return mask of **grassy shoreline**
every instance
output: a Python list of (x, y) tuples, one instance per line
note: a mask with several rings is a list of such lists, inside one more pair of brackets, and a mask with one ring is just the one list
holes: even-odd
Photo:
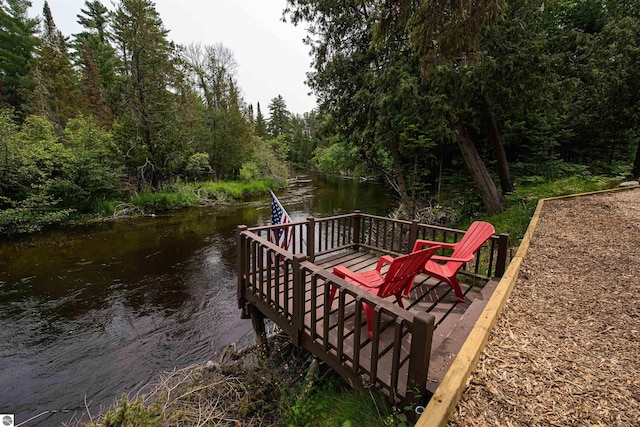
[(252, 196), (268, 193), (272, 189), (278, 188), (279, 184), (274, 178), (242, 181), (216, 181), (186, 182), (178, 180), (164, 186), (158, 190), (147, 190), (127, 196), (93, 199), (89, 199), (80, 206), (65, 205), (63, 201), (38, 198), (24, 202), (20, 205), (0, 210), (0, 236), (11, 239), (24, 237), (48, 229), (87, 224), (157, 213), (174, 209), (202, 206), (215, 206), (247, 199)]
[(174, 209), (201, 206), (214, 206), (246, 199), (252, 196), (268, 193), (272, 189), (277, 187), (276, 181), (272, 179), (261, 179), (248, 181), (219, 181), (185, 182), (178, 181), (164, 186), (159, 190), (154, 191), (148, 190), (133, 195), (126, 201), (116, 199), (101, 201), (96, 210), (99, 216), (103, 218), (119, 217), (140, 214), (150, 214)]

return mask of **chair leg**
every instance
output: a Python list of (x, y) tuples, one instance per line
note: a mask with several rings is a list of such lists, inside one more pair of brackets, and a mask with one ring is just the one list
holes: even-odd
[(462, 291), (459, 283), (456, 277), (452, 276), (448, 281), (450, 285), (453, 289), (456, 295), (457, 301), (462, 303), (465, 302), (464, 295)]

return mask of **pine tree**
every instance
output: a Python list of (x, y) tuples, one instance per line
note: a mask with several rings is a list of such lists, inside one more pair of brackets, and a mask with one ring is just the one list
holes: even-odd
[(48, 2), (45, 1), (43, 9), (44, 23), (40, 39), (40, 49), (34, 61), (34, 69), (32, 76), (34, 83), (34, 88), (30, 95), (30, 107), (31, 111), (44, 117), (54, 124), (57, 132), (61, 134), (68, 119), (74, 117), (82, 112), (85, 106), (80, 96), (78, 76), (71, 64), (65, 38), (55, 24)]
[(7, 0), (0, 3), (0, 107), (12, 107), (21, 111), (25, 102), (25, 95), (26, 89), (29, 85), (28, 77), (30, 73), (30, 63), (38, 40), (36, 36), (38, 23), (36, 19), (28, 18), (27, 11), (31, 5), (31, 1), (21, 0)]
[(101, 124), (108, 125), (112, 122), (111, 110), (108, 105), (113, 105), (116, 97), (114, 93), (116, 76), (115, 71), (115, 65), (117, 61), (115, 50), (110, 44), (111, 36), (109, 30), (109, 13), (107, 8), (97, 0), (91, 1), (85, 0), (86, 9), (81, 9), (82, 14), (77, 14), (78, 22), (86, 30), (74, 35), (75, 39), (73, 44), (75, 63), (82, 73), (82, 83), (84, 94), (88, 103), (89, 113), (96, 117)]
[(255, 134), (260, 137), (264, 139), (267, 135), (267, 131), (266, 124), (264, 117), (261, 111), (260, 103), (258, 101), (257, 106), (257, 111), (255, 123)]
[(115, 90), (116, 70), (117, 59), (114, 47), (111, 44), (112, 37), (109, 26), (109, 10), (98, 0), (91, 1), (85, 0), (86, 9), (81, 9), (82, 14), (77, 15), (77, 22), (84, 27), (84, 31), (74, 35), (75, 39), (73, 44), (75, 65), (83, 70), (85, 82), (94, 78), (89, 74), (96, 73), (95, 80), (98, 85), (100, 103), (113, 106), (116, 97)]
[(284, 99), (280, 94), (277, 97), (272, 99), (269, 106), (270, 117), (267, 124), (267, 133), (270, 138), (275, 138), (281, 135), (287, 137), (291, 135), (291, 114), (287, 109), (286, 103)]
[(139, 184), (156, 187), (173, 174), (181, 161), (184, 141), (179, 140), (180, 131), (176, 116), (174, 100), (175, 96), (170, 89), (179, 86), (180, 77), (175, 64), (174, 47), (167, 37), (168, 32), (164, 27), (152, 0), (123, 0), (114, 13), (113, 27), (114, 37), (120, 59), (121, 75), (120, 98), (116, 113), (121, 123), (117, 136), (131, 173), (135, 173)]

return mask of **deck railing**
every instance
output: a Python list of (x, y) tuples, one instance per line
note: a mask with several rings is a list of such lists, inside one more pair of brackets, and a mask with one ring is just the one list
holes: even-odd
[[(289, 229), (292, 236), (289, 252), (293, 254), (305, 254), (311, 262), (320, 257), (346, 249), (362, 248), (369, 249), (396, 256), (408, 253), (412, 249), (416, 239), (423, 239), (446, 242), (458, 242), (466, 231), (420, 223), (416, 221), (406, 221), (365, 214), (357, 211), (351, 214), (321, 218), (309, 218), (305, 221), (294, 222), (284, 225), (253, 227), (248, 230), (267, 241), (270, 230), (278, 229)], [(504, 273), (506, 268), (508, 245), (508, 235), (502, 234), (494, 236), (476, 252), (475, 261), (469, 262), (461, 274), (471, 274), (486, 278), (501, 277)]]
[[(294, 342), (310, 351), (330, 366), (348, 381), (357, 386), (372, 384), (378, 387), (394, 401), (403, 404), (415, 402), (416, 396), (425, 393), (434, 323), (434, 317), (430, 314), (402, 309), (351, 284), (316, 265), (314, 261), (348, 250), (370, 250), (395, 255), (410, 252), (417, 237), (440, 241), (458, 241), (464, 231), (356, 213), (290, 223), (284, 226), (238, 227), (238, 304), (246, 315), (265, 315), (291, 337)], [(467, 274), (487, 278), (502, 275), (505, 267), (508, 241), (506, 236), (494, 236), (468, 265)], [(282, 227), (289, 228), (293, 234), (288, 252), (268, 241), (269, 231)], [(366, 303), (374, 308), (373, 336), (369, 338), (361, 307)], [(335, 301), (330, 305), (329, 296), (332, 287), (337, 288)]]

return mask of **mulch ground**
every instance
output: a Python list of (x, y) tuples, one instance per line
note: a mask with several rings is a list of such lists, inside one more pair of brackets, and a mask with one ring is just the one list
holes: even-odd
[(513, 292), (496, 326), (449, 424), (455, 426), (640, 426), (640, 189), (546, 201)]

